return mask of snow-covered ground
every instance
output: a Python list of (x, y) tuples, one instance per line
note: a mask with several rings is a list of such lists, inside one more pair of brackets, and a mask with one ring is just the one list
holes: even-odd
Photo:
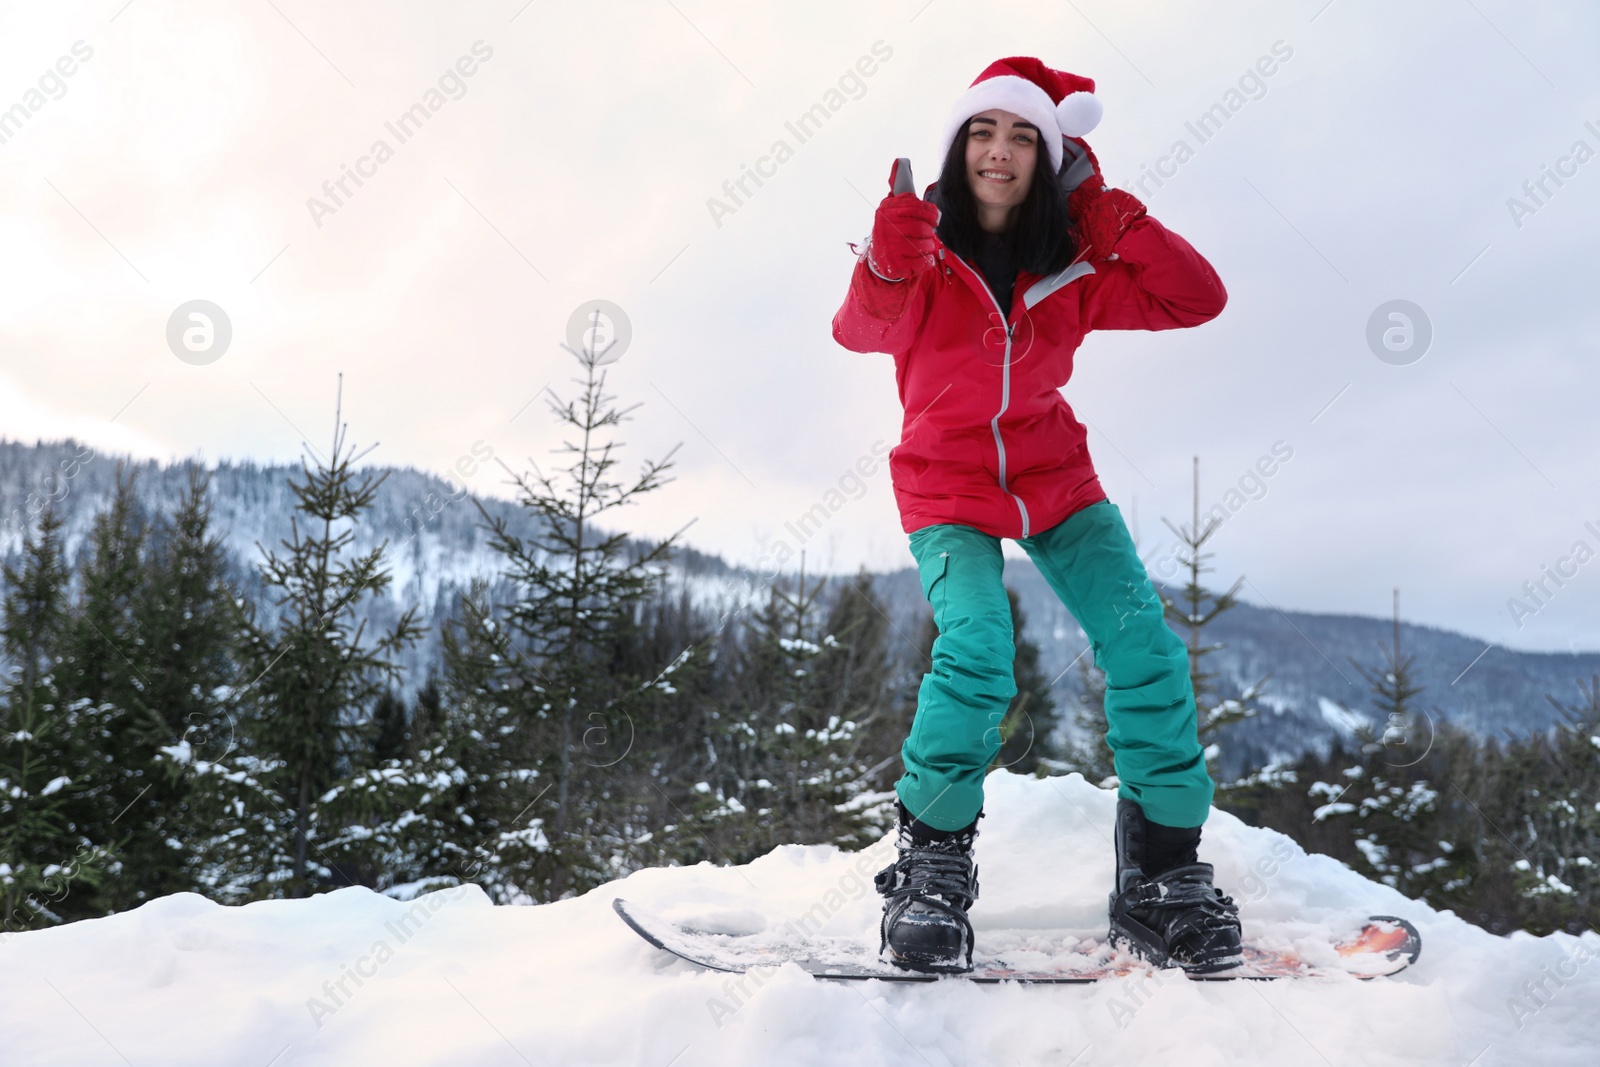
[[(784, 847), (746, 866), (648, 869), (577, 899), (537, 907), (495, 907), (473, 886), (401, 902), (360, 890), (227, 909), (190, 894), (161, 899), (129, 913), (11, 937), (0, 944), (0, 1064), (11, 1065), (480, 1065), (929, 1064), (1417, 1065), (1594, 1064), (1600, 1050), (1600, 935), (1500, 938), (1365, 880), (1334, 860), (1305, 854), (1285, 838), (1213, 812), (1201, 851), (1241, 905), (1247, 938), (1322, 937), (1351, 917), (1386, 912), (1411, 917), (1425, 938), (1419, 963), (1395, 979), (1193, 983), (1176, 976), (1140, 974), (1087, 986), (978, 986), (957, 981), (926, 985), (818, 981), (790, 966), (759, 983), (698, 970), (650, 947), (620, 923), (609, 903), (619, 894), (669, 916), (719, 921), (746, 930), (828, 915), (826, 932), (874, 937), (879, 908), (870, 875), (891, 856), (887, 840), (858, 855), (823, 847)], [(1103, 934), (1115, 797), (1073, 777), (1037, 780), (994, 774), (978, 846), (982, 897), (972, 914), (979, 931), (1022, 928)]]

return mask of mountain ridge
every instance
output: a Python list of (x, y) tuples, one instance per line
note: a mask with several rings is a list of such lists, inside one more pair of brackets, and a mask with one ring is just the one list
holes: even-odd
[[(1379, 725), (1368, 706), (1367, 686), (1351, 660), (1375, 669), (1394, 629), (1391, 619), (1350, 614), (1278, 609), (1244, 600), (1213, 623), (1209, 639), (1226, 645), (1209, 660), (1227, 696), (1270, 674), (1257, 717), (1229, 729), (1223, 769), (1231, 773), (1352, 738), (1356, 724)], [(0, 439), (0, 561), (15, 565), (31, 513), (48, 497), (66, 521), (64, 535), (69, 559), (82, 550), (95, 514), (113, 492), (119, 462), (134, 474), (139, 499), (148, 512), (169, 511), (187, 487), (189, 469), (199, 464), (210, 474), (214, 532), (227, 546), (231, 579), (260, 606), (267, 607), (255, 569), (260, 545), (275, 546), (287, 533), (294, 500), (286, 480), (298, 466), (245, 460), (163, 462), (102, 455), (72, 440), (28, 444)], [(449, 618), (460, 592), (475, 578), (494, 578), (499, 568), (475, 504), (527, 534), (533, 516), (512, 500), (470, 494), (462, 485), (412, 467), (369, 466), (374, 474), (387, 473), (367, 520), (355, 529), (358, 552), (389, 539), (390, 594), (373, 602), (370, 613), (379, 631), (407, 604), (418, 604), (424, 624)], [(1421, 706), (1430, 722), (1447, 720), (1485, 738), (1548, 730), (1562, 718), (1547, 696), (1566, 696), (1577, 680), (1600, 674), (1600, 653), (1521, 651), (1436, 626), (1401, 621), (1402, 654), (1415, 654)], [(1062, 705), (1073, 697), (1085, 636), (1028, 559), (1007, 559), (1005, 580), (1017, 591), (1028, 637), (1041, 647), (1041, 665)], [(759, 602), (766, 584), (759, 572), (685, 545), (676, 552), (667, 587), (723, 612)], [(875, 589), (895, 627), (898, 655), (915, 671), (916, 643), (928, 613), (913, 566), (872, 574)], [(437, 626), (408, 653), (406, 690), (414, 691), (438, 653)], [(829, 593), (845, 587), (849, 575), (827, 575)]]

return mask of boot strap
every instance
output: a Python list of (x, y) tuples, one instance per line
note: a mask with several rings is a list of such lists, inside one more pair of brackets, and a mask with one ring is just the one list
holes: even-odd
[[(978, 897), (977, 869), (969, 857), (936, 850), (911, 848), (903, 850), (898, 860), (874, 875), (875, 889), (886, 898), (886, 909), (896, 901), (916, 902), (944, 913), (958, 922), (965, 932), (967, 965), (971, 966), (975, 935), (967, 910)], [(880, 925), (880, 954), (887, 945), (887, 909), (886, 918)], [(917, 867), (917, 880), (910, 880), (910, 869)]]
[(1140, 909), (1155, 912), (1180, 911), (1178, 915), (1172, 917), (1166, 934), (1171, 940), (1187, 933), (1220, 928), (1236, 924), (1239, 909), (1232, 899), (1206, 881), (1193, 879), (1168, 881), (1153, 880), (1142, 882), (1120, 894), (1118, 906), (1129, 911)]

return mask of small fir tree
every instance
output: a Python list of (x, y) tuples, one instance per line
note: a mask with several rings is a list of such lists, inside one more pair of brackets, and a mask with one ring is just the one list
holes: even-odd
[(352, 753), (363, 751), (371, 707), (400, 676), (397, 658), (405, 646), (421, 637), (414, 606), (407, 608), (391, 629), (369, 640), (361, 601), (388, 588), (390, 576), (384, 565), (387, 540), (363, 554), (351, 555), (355, 527), (387, 475), (359, 474), (354, 466), (370, 449), (357, 454), (347, 441), (348, 427), (342, 422), (342, 374), (329, 457), (302, 458), (302, 480), (288, 483), (297, 501), (289, 539), (281, 542), (282, 553), (262, 548), (261, 576), (268, 589), (278, 591), (276, 624), (258, 626), (251, 619), (252, 733), (259, 759), (258, 776), (279, 799), (265, 798), (287, 816), (287, 841), (281, 843), (288, 870), (267, 872), (288, 896), (304, 895), (319, 884), (360, 867), (365, 835), (359, 831), (342, 836), (340, 802), (350, 796), (332, 786), (365, 770), (351, 761)]
[(618, 408), (601, 369), (604, 352), (573, 352), (585, 369), (576, 398), (564, 401), (552, 391), (548, 410), (573, 434), (556, 452), (570, 461), (547, 475), (534, 463), (532, 475), (511, 475), (520, 502), (534, 520), (526, 536), (478, 504), (494, 549), (505, 562), (501, 577), (514, 590), (511, 601), (463, 613), (461, 646), (490, 658), (459, 679), (460, 686), (493, 695), (495, 714), (507, 716), (532, 759), (524, 768), (551, 788), (540, 793), (521, 833), (541, 849), (541, 860), (523, 888), (536, 899), (549, 900), (586, 889), (621, 873), (631, 848), (626, 833), (628, 802), (615, 791), (607, 759), (595, 759), (584, 745), (625, 730), (629, 701), (648, 679), (613, 671), (615, 650), (636, 625), (636, 610), (655, 593), (678, 534), (636, 549), (625, 533), (602, 533), (597, 521), (665, 485), (673, 451), (659, 461), (646, 461), (634, 479), (618, 477), (620, 443), (611, 434), (637, 406)]
[(1220, 751), (1215, 741), (1229, 725), (1258, 714), (1257, 700), (1267, 680), (1266, 676), (1245, 688), (1237, 697), (1224, 697), (1216, 672), (1210, 670), (1206, 657), (1226, 646), (1208, 641), (1207, 629), (1214, 621), (1239, 603), (1237, 594), (1245, 579), (1241, 577), (1227, 590), (1219, 594), (1206, 590), (1201, 577), (1212, 569), (1205, 563), (1213, 554), (1204, 550), (1223, 522), (1221, 517), (1209, 514), (1203, 523), (1200, 513), (1199, 456), (1193, 460), (1193, 508), (1191, 524), (1184, 529), (1163, 520), (1183, 546), (1182, 561), (1188, 577), (1176, 596), (1163, 595), (1163, 608), (1168, 621), (1183, 639), (1188, 652), (1190, 678), (1197, 706), (1198, 732), (1202, 741), (1213, 739), (1207, 750), (1207, 761), (1214, 764)]
[[(1363, 762), (1340, 775), (1347, 780), (1337, 785), (1319, 781), (1310, 786), (1311, 795), (1326, 798), (1312, 816), (1319, 821), (1338, 818), (1352, 820), (1355, 845), (1362, 857), (1356, 868), (1410, 896), (1426, 899), (1437, 906), (1471, 882), (1472, 851), (1458, 847), (1445, 831), (1449, 802), (1432, 783), (1425, 758), (1433, 748), (1437, 731), (1434, 718), (1418, 706), (1422, 687), (1415, 682), (1414, 655), (1402, 651), (1398, 588), (1395, 592), (1392, 641), (1379, 647), (1381, 659), (1375, 668), (1351, 658), (1351, 662), (1369, 685), (1373, 710), (1383, 721), (1382, 729), (1361, 729)], [(1418, 738), (1426, 738), (1425, 746), (1417, 745)]]

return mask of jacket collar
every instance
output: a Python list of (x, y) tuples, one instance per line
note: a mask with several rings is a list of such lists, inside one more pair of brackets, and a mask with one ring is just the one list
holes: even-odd
[[(1093, 265), (1086, 261), (1076, 261), (1062, 270), (1049, 275), (1043, 275), (1019, 269), (1013, 289), (1014, 294), (1020, 291), (1022, 295), (1020, 303), (1013, 295), (1010, 320), (1015, 322), (1020, 310), (1030, 310), (1051, 294), (1078, 278), (1095, 272)], [(961, 276), (986, 308), (998, 309), (998, 304), (980, 272), (951, 250), (941, 248), (944, 262), (951, 265), (955, 272)]]

